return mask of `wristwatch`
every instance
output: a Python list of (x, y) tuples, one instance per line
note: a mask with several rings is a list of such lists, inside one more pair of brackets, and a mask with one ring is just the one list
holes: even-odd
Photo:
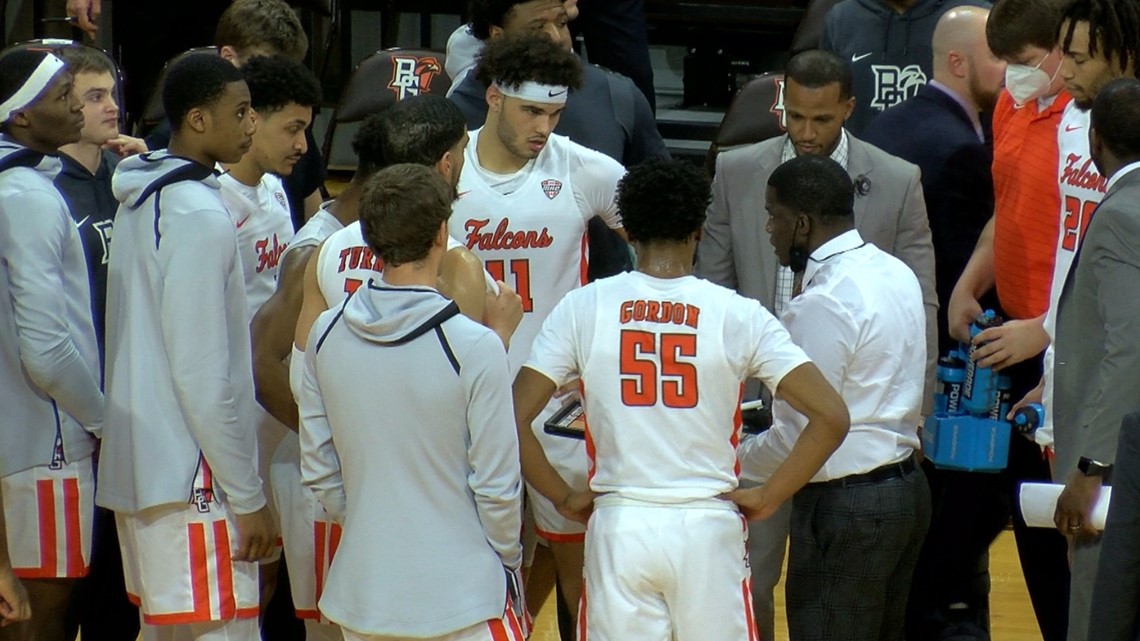
[(1083, 456), (1079, 458), (1078, 469), (1084, 476), (1100, 476), (1104, 482), (1108, 482), (1111, 473), (1113, 465), (1109, 463), (1105, 463)]

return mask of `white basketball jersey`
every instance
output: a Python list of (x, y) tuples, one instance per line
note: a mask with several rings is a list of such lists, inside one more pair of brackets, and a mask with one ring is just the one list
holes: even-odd
[[(1105, 195), (1107, 178), (1101, 176), (1093, 162), (1089, 146), (1090, 113), (1080, 109), (1071, 101), (1066, 107), (1057, 130), (1059, 158), (1058, 176), (1061, 207), (1059, 214), (1061, 222), (1056, 249), (1053, 277), (1051, 285), (1049, 305), (1044, 322), (1045, 329), (1052, 340), (1055, 333), (1056, 311), (1060, 296), (1082, 238), (1096, 208)], [(1047, 349), (1043, 364), (1044, 372), (1043, 404), (1046, 416), (1044, 430), (1039, 437), (1050, 445), (1052, 440), (1052, 414), (1054, 351), (1052, 342)]]
[(740, 424), (739, 405), (743, 379), (756, 376), (774, 390), (784, 375), (809, 360), (778, 320), (755, 301), (693, 276), (660, 280), (637, 271), (603, 279), (567, 295), (546, 320), (533, 344), (526, 366), (544, 374), (559, 386), (580, 376), (587, 420), (587, 453), (591, 459), (591, 489), (639, 500), (668, 503), (711, 498), (736, 487), (739, 468), (736, 453)]
[(318, 285), (329, 309), (338, 305), (350, 294), (373, 278), (379, 279), (382, 269), (382, 262), (372, 251), (363, 240), (360, 222), (356, 221), (329, 236), (322, 245), (317, 258), (317, 273)]
[(478, 138), (481, 130), (471, 131), (458, 190), (459, 195), (449, 222), (450, 234), (481, 259), (491, 276), (512, 286), (522, 299), (524, 317), (512, 337), (509, 352), (512, 373), (516, 372), (526, 359), (530, 346), (543, 321), (567, 293), (585, 284), (587, 272), (586, 230), (588, 220), (599, 212), (585, 210), (580, 206), (571, 177), (571, 163), (578, 146), (565, 137), (552, 134), (539, 156), (514, 175), (503, 179), (517, 182), (513, 191), (505, 196), (488, 183), (487, 174), (480, 168), (477, 156)]
[(237, 230), (237, 238), (242, 264), (250, 319), (272, 295), (276, 289), (280, 260), (294, 234), (291, 215), (283, 185), (279, 177), (269, 174), (264, 175), (257, 186), (252, 187), (242, 184), (227, 173), (220, 177), (221, 195)]
[[(329, 308), (341, 304), (346, 297), (371, 278), (379, 278), (382, 274), (383, 261), (375, 255), (363, 240), (359, 220), (330, 235), (325, 241), (317, 257), (317, 270), (318, 286)], [(485, 274), (487, 292), (498, 293), (497, 286), (489, 274)], [(456, 239), (448, 237), (447, 251), (463, 246)]]

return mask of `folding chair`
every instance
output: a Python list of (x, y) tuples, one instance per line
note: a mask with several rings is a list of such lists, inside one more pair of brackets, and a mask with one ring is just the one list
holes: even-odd
[(744, 85), (732, 100), (706, 156), (706, 169), (711, 177), (715, 172), (716, 157), (722, 151), (730, 148), (763, 141), (783, 134), (786, 130), (783, 103), (784, 76), (781, 72), (768, 72), (754, 78)]
[(162, 89), (169, 71), (174, 64), (189, 56), (196, 55), (218, 55), (218, 50), (213, 46), (193, 48), (170, 59), (163, 68), (157, 79), (155, 84), (142, 112), (136, 120), (134, 128), (134, 135), (141, 137), (145, 135), (153, 128), (164, 120), (166, 116), (162, 100)]
[(375, 52), (362, 60), (354, 70), (344, 88), (327, 127), (322, 152), (327, 168), (336, 129), (340, 125), (362, 121), (369, 115), (382, 112), (397, 102), (409, 96), (430, 93), (445, 95), (451, 84), (444, 70), (445, 55), (439, 52), (415, 49), (389, 49)]

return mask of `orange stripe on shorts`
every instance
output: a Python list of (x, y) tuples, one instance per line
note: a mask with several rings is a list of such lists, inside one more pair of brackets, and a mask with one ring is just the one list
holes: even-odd
[(65, 539), (66, 573), (68, 577), (77, 577), (85, 574), (86, 567), (83, 559), (79, 493), (79, 479), (69, 478), (63, 480), (64, 515), (65, 521)]
[(189, 555), (189, 562), (191, 577), (192, 600), (194, 607), (193, 615), (203, 621), (211, 619), (207, 553), (205, 538), (205, 526), (201, 523), (190, 523), (188, 527)]

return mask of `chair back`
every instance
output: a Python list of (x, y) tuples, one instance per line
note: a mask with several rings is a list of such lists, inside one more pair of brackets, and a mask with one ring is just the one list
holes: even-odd
[(346, 83), (327, 128), (322, 150), (327, 165), (337, 125), (362, 121), (370, 115), (383, 112), (400, 100), (415, 95), (433, 93), (445, 95), (452, 84), (444, 69), (445, 55), (440, 52), (417, 49), (404, 49), (395, 48), (375, 52), (362, 60), (354, 70)]
[(784, 82), (783, 73), (769, 72), (758, 76), (746, 83), (732, 100), (706, 157), (706, 168), (711, 176), (715, 171), (716, 156), (723, 150), (767, 140), (783, 134), (786, 130), (783, 102)]
[(134, 130), (136, 136), (143, 136), (166, 118), (166, 115), (162, 99), (162, 89), (169, 71), (174, 65), (187, 57), (194, 55), (218, 55), (218, 50), (213, 46), (193, 48), (173, 57), (164, 65), (146, 102), (142, 112), (136, 120)]

